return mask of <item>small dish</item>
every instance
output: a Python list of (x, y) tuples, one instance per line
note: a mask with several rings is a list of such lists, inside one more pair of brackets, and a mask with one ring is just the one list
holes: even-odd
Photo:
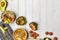
[(51, 40), (51, 38), (45, 37), (44, 40)]
[(14, 21), (15, 17), (16, 17), (14, 12), (10, 11), (4, 11), (1, 16), (2, 21), (6, 24), (12, 23)]
[(21, 16), (16, 19), (16, 24), (19, 25), (25, 25), (26, 23), (27, 22), (25, 17)]
[(13, 33), (14, 40), (26, 40), (27, 38), (27, 33), (25, 29), (18, 29), (20, 28), (16, 29)]

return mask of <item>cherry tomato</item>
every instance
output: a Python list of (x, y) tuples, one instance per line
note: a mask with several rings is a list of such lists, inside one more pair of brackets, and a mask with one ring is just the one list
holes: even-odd
[(10, 21), (14, 20), (12, 19), (14, 18), (10, 17)]

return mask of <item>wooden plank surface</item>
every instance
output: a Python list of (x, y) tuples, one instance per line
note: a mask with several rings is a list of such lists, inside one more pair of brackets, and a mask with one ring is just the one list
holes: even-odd
[[(59, 33), (60, 27), (60, 0), (7, 0), (8, 4), (7, 10), (10, 10), (15, 12), (16, 16), (17, 17), (21, 16), (25, 16), (27, 20), (27, 24), (23, 26), (20, 26), (16, 25), (16, 23), (15, 22), (11, 24), (10, 24), (13, 30), (15, 30), (17, 28), (23, 28), (27, 30), (29, 34), (30, 27), (29, 29), (29, 23), (33, 21), (37, 22), (38, 24), (38, 30), (35, 32), (39, 33), (40, 36), (37, 38), (42, 38), (46, 37), (45, 33), (44, 35), (45, 31), (51, 31), (55, 34), (52, 36), (48, 36), (52, 38), (55, 36), (57, 36), (59, 39), (58, 40), (60, 39), (59, 36), (60, 38), (60, 31)], [(29, 36), (29, 38), (30, 38), (30, 37)]]

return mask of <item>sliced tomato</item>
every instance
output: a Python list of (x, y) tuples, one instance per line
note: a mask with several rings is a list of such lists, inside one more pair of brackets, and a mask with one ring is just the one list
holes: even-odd
[(14, 18), (10, 17), (10, 21), (14, 20), (12, 19)]

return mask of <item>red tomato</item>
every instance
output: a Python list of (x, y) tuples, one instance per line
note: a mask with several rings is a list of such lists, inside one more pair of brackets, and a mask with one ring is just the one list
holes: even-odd
[(10, 21), (14, 20), (12, 19), (14, 18), (10, 17)]

